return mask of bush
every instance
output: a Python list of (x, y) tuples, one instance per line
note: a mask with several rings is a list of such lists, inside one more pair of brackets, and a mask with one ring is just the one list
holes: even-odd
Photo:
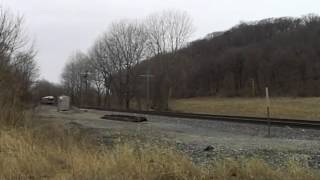
[(23, 126), (25, 122), (25, 112), (24, 108), (19, 105), (14, 106), (10, 105), (2, 105), (2, 107), (0, 107), (0, 125), (3, 126), (15, 127), (19, 126)]

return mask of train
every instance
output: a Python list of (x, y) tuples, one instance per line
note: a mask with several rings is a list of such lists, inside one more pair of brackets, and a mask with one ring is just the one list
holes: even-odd
[(42, 97), (40, 101), (41, 104), (52, 105), (56, 104), (56, 98), (53, 96), (44, 96), (46, 97)]

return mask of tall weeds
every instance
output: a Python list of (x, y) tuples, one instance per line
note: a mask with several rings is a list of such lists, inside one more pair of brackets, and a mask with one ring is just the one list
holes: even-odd
[(95, 143), (86, 134), (79, 131), (76, 133), (64, 129), (63, 125), (54, 124), (52, 125), (47, 125), (33, 129), (25, 128), (12, 128), (0, 130), (0, 179), (75, 179), (79, 180), (84, 179), (132, 179), (169, 180), (173, 179), (184, 180), (188, 179), (245, 180), (314, 180), (318, 179), (315, 173), (310, 170), (300, 167), (293, 163), (288, 164), (287, 168), (275, 168), (271, 167), (263, 161), (254, 159), (249, 160), (237, 161), (227, 159), (220, 162), (214, 162), (210, 165), (202, 166), (195, 165), (187, 156), (169, 147), (162, 147), (152, 144), (134, 144), (129, 142), (117, 145), (113, 147), (109, 147)]
[(26, 116), (25, 111), (23, 108), (18, 105), (16, 106), (6, 105), (2, 105), (0, 108), (0, 126), (15, 127), (19, 126), (23, 126), (26, 120), (25, 117)]

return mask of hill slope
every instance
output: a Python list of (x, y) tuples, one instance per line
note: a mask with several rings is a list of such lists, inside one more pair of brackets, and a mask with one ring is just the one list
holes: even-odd
[(268, 86), (272, 95), (285, 96), (318, 96), (320, 93), (320, 17), (316, 15), (308, 15), (300, 18), (292, 18), (288, 17), (280, 18), (272, 18), (250, 23), (242, 23), (216, 36), (208, 36), (204, 39), (195, 41), (191, 43), (185, 48), (180, 50), (174, 57), (158, 57), (151, 61), (152, 67), (152, 72), (158, 76), (154, 81), (153, 92), (155, 97), (160, 94), (160, 90), (163, 85), (169, 79), (163, 79), (163, 59), (169, 60), (170, 86), (171, 97), (175, 97), (214, 96), (241, 96), (264, 95), (264, 87)]

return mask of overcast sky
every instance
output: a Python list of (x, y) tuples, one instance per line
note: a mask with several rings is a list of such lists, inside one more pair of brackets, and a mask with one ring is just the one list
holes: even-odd
[(87, 51), (99, 34), (106, 30), (110, 23), (125, 18), (142, 18), (151, 13), (168, 9), (173, 9), (187, 11), (193, 20), (196, 30), (193, 39), (200, 38), (211, 32), (225, 30), (242, 21), (249, 21), (272, 17), (291, 16), (299, 16), (311, 13), (320, 14), (320, 0), (0, 0), (2, 6), (24, 15), (28, 32), (35, 40), (38, 53), (37, 59), (41, 72), (41, 77), (54, 82), (60, 82), (60, 75), (64, 65), (70, 55), (77, 50)]

